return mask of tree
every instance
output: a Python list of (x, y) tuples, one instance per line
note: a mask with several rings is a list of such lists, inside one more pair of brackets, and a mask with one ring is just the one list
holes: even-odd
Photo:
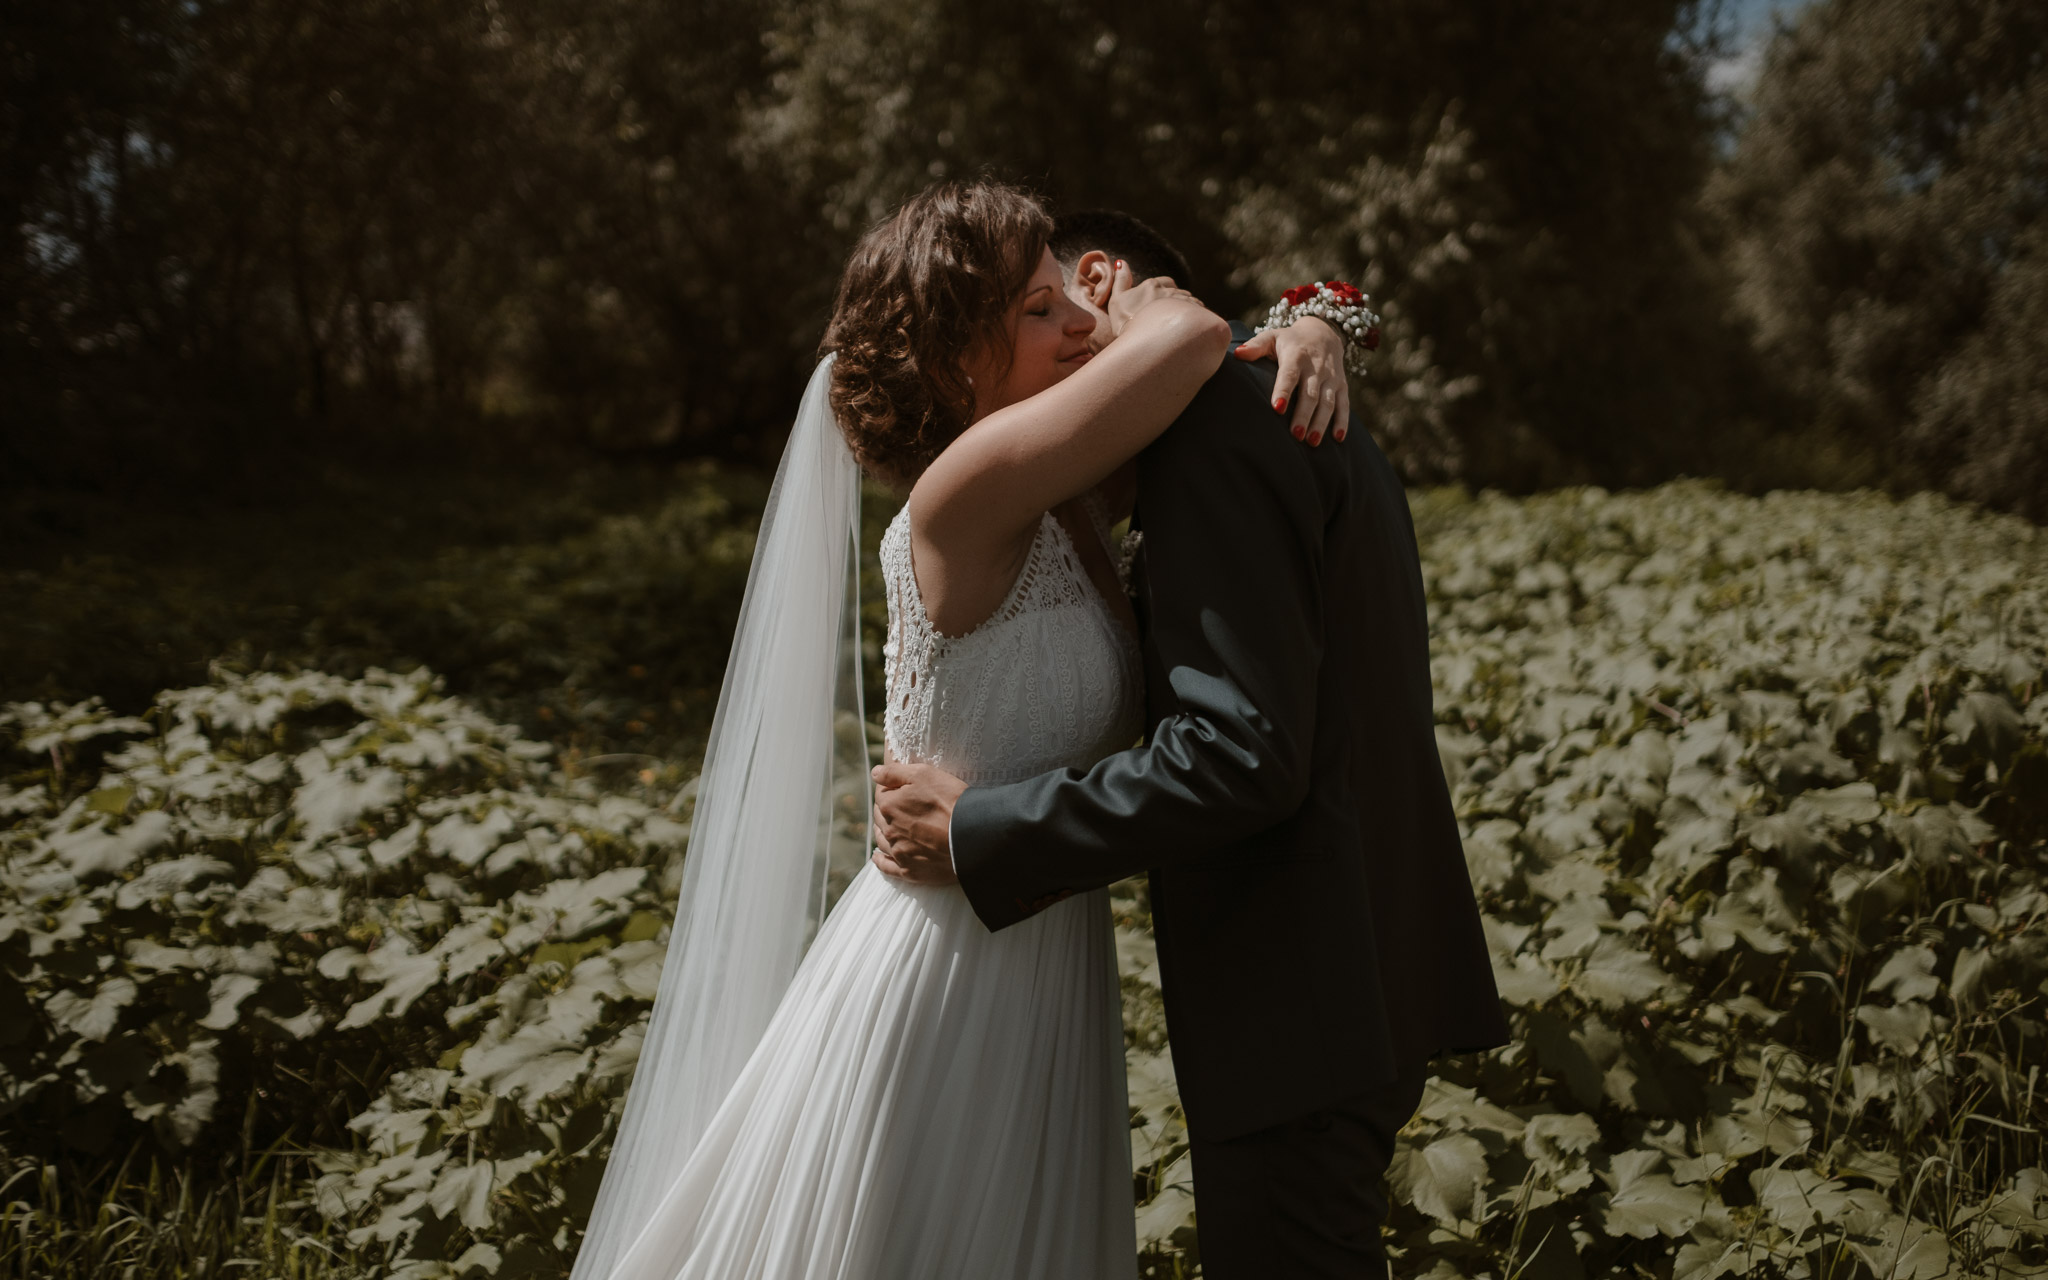
[(552, 423), (602, 443), (769, 453), (814, 351), (844, 253), (864, 227), (935, 176), (991, 170), (1039, 186), (1062, 207), (1121, 206), (1155, 223), (1195, 261), (1201, 295), (1231, 314), (1261, 310), (1283, 285), (1332, 276), (1362, 281), (1386, 303), (1389, 345), (1360, 399), (1410, 477), (1529, 487), (1578, 478), (1633, 483), (1704, 465), (1697, 443), (1726, 402), (1728, 352), (1708, 260), (1695, 247), (1691, 200), (1707, 164), (1712, 111), (1682, 41), (1695, 0), (1559, 0), (1555, 3), (1304, 0), (1281, 16), (1215, 0), (1025, 0), (996, 12), (972, 0), (546, 0), (419, 5), (408, 0), (77, 0), (77, 22), (9, 16), (8, 155), (0, 281), (18, 282), (0, 390), (33, 408), (9, 432), (62, 453), (91, 425), (136, 458), (152, 436), (197, 448), (202, 463), (266, 438), (351, 438), (368, 424), (437, 430), (490, 418)]
[(2048, 517), (2048, 371), (2039, 360), (2048, 259), (2048, 9), (2007, 0), (1820, 0), (1771, 43), (1750, 120), (1730, 161), (1713, 179), (1708, 201), (1726, 226), (1740, 309), (1801, 413), (1879, 459), (1877, 471), (2040, 518)]
[(1412, 477), (1531, 487), (1577, 478), (1638, 483), (1707, 461), (1695, 444), (1728, 405), (1735, 343), (1718, 318), (1714, 266), (1697, 246), (1693, 199), (1709, 165), (1712, 112), (1698, 66), (1674, 33), (1692, 28), (1695, 6), (1678, 1), (1578, 0), (1535, 8), (1495, 0), (1453, 7), (1408, 0), (1366, 5), (1317, 0), (1274, 12), (1216, 2), (1027, 0), (991, 23), (984, 7), (958, 0), (910, 6), (891, 0), (810, 0), (791, 6), (774, 39), (785, 66), (761, 118), (774, 149), (824, 177), (836, 220), (859, 225), (937, 174), (987, 165), (1040, 184), (1064, 205), (1118, 205), (1153, 221), (1191, 256), (1204, 298), (1231, 311), (1262, 306), (1288, 284), (1334, 276), (1361, 281), (1387, 301), (1389, 349), (1360, 392), (1369, 417)]

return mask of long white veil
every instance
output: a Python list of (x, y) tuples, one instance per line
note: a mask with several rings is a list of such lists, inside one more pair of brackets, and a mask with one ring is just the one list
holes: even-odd
[[(824, 912), (827, 864), (835, 836), (835, 799), (869, 795), (860, 699), (858, 616), (859, 471), (833, 418), (828, 395), (832, 356), (824, 357), (808, 385), (767, 502), (700, 780), (678, 905), (657, 997), (614, 1146), (571, 1280), (605, 1280), (650, 1222), (769, 1023)], [(865, 810), (857, 808), (859, 838), (866, 838)]]

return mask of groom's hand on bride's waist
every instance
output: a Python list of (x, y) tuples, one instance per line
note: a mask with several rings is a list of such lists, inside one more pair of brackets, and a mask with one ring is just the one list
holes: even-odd
[(957, 884), (950, 848), (950, 827), (954, 806), (967, 784), (942, 770), (928, 765), (887, 762), (873, 770), (876, 792), (874, 810), (874, 863), (880, 871), (912, 883), (931, 885)]

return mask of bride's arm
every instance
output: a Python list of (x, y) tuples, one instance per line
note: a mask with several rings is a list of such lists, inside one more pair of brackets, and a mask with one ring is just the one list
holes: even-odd
[(927, 608), (940, 630), (957, 632), (979, 621), (1009, 585), (1043, 513), (1101, 483), (1170, 425), (1220, 365), (1231, 338), (1227, 322), (1163, 280), (1130, 285), (1125, 281), (1109, 311), (1119, 328), (1114, 342), (1056, 386), (983, 417), (957, 438), (919, 478), (909, 496), (913, 557)]
[(1231, 341), (1227, 322), (1184, 293), (1150, 280), (1127, 290), (1132, 294), (1158, 293), (1123, 320), (1114, 342), (1067, 378), (1047, 390), (987, 415), (961, 434), (921, 476), (909, 496), (913, 525), (927, 539), (967, 548), (984, 543), (1000, 545), (1035, 526), (1042, 513), (1096, 485), (1166, 429), (1216, 369)]
[[(1344, 376), (1345, 340), (1338, 330), (1320, 318), (1305, 315), (1288, 327), (1265, 330), (1232, 352), (1240, 360), (1276, 359), (1278, 366), (1273, 405), (1277, 422), (1294, 406), (1291, 433), (1314, 448), (1321, 443), (1326, 427), (1331, 440), (1343, 442), (1350, 417), (1349, 393)], [(1122, 464), (1094, 488), (1112, 524), (1131, 516), (1136, 489), (1136, 458)]]

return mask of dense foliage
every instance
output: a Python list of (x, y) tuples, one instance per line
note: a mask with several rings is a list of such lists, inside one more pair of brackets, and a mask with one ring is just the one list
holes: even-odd
[(1983, 502), (2048, 518), (2048, 375), (2038, 357), (2048, 280), (2048, 10), (2003, 0), (1820, 0), (1772, 43), (1739, 146), (1709, 188), (1709, 201), (1724, 225), (1738, 303), (1801, 421), (1811, 421), (1859, 456), (1841, 465), (1870, 477), (1902, 464), (1911, 477)]
[(763, 475), (691, 463), (674, 468), (609, 469), (572, 478), (426, 470), (376, 489), (355, 485), (197, 513), (85, 510), (93, 539), (86, 554), (56, 555), (66, 540), (23, 532), (43, 563), (0, 575), (0, 700), (71, 701), (93, 695), (127, 711), (140, 711), (159, 689), (203, 681), (214, 663), (238, 669), (283, 661), (336, 673), (427, 664), (485, 712), (544, 734), (572, 761), (632, 754), (682, 761), (695, 755), (710, 718), (752, 548), (751, 531), (769, 484)]
[(2048, 1269), (2048, 1104), (2039, 1091), (2048, 967), (2048, 543), (2031, 527), (1931, 501), (1776, 494), (1759, 502), (1680, 485), (1633, 496), (1573, 491), (1526, 502), (1433, 498), (1417, 511), (1433, 599), (1439, 735), (1517, 1044), (1437, 1084), (1395, 1169), (1413, 1257), (1441, 1256), (1440, 1275), (1528, 1263), (1527, 1275), (2008, 1275)]
[[(319, 440), (402, 423), (429, 434), (484, 421), (536, 420), (606, 445), (651, 444), (741, 456), (773, 443), (808, 364), (845, 251), (868, 221), (936, 176), (994, 169), (1036, 184), (1067, 206), (1119, 205), (1154, 220), (1192, 255), (1204, 297), (1239, 314), (1304, 278), (1362, 274), (1386, 295), (1400, 377), (1370, 390), (1410, 474), (1525, 486), (1587, 476), (1630, 483), (1707, 463), (1732, 354), (1690, 227), (1714, 118), (1690, 47), (1695, 0), (1382, 4), (1362, 23), (1353, 4), (1316, 0), (1276, 13), (1208, 0), (1105, 4), (874, 0), (592, 0), (420, 5), (391, 1), (183, 3), (83, 0), (0, 15), (7, 78), (0, 185), (0, 393), (18, 407), (0, 438), (9, 471), (99, 483), (180, 461), (197, 477), (248, 468), (299, 421)], [(1481, 428), (1505, 428), (1512, 449), (1472, 447)], [(1673, 424), (1653, 440), (1634, 429), (1644, 419)]]
[[(1931, 502), (1780, 495), (1758, 502), (1682, 485), (1623, 498), (1585, 490), (1521, 502), (1436, 493), (1416, 504), (1432, 601), (1439, 738), (1516, 1043), (1483, 1059), (1446, 1063), (1395, 1154), (1397, 1273), (1409, 1276), (1932, 1277), (2048, 1275), (2048, 1104), (2039, 1085), (2048, 1037), (2048, 696), (2048, 541), (2030, 528)], [(1170, 1248), (1191, 1209), (1167, 1058), (1147, 1052), (1162, 1026), (1141, 985), (1153, 962), (1145, 939), (1126, 941), (1136, 1159), (1166, 1191), (1142, 1219), (1148, 1238)]]
[(0, 12), (0, 399), (0, 483), (159, 492), (165, 479), (229, 490), (289, 457), (497, 446), (504, 438), (762, 460), (772, 452), (815, 346), (844, 253), (864, 225), (933, 177), (992, 170), (1039, 186), (1063, 206), (1117, 205), (1151, 219), (1188, 251), (1202, 295), (1230, 315), (1252, 316), (1284, 285), (1336, 275), (1361, 281), (1384, 303), (1388, 347), (1357, 400), (1408, 478), (1529, 490), (1572, 481), (1635, 485), (1706, 473), (1746, 485), (1933, 487), (2040, 519), (2048, 471), (2041, 361), (2044, 29), (2038, 6), (2004, 0), (1810, 0), (1793, 7), (1741, 101), (1706, 89), (1730, 34), (1710, 0), (1428, 3), (1311, 1), (1277, 12), (1205, 0), (1037, 0), (996, 9), (968, 0), (546, 0), (418, 5), (396, 0), (79, 0)]
[[(2040, 1086), (2048, 954), (2048, 541), (2027, 525), (1925, 500), (1781, 495), (1758, 501), (1680, 485), (1624, 497), (1584, 489), (1528, 501), (1421, 494), (1416, 509), (1433, 594), (1439, 734), (1517, 1043), (1482, 1059), (1447, 1062), (1396, 1155), (1398, 1273), (1411, 1276), (2008, 1276), (2048, 1272), (2048, 1103)], [(0, 717), (0, 954), (10, 1226), (0, 1263), (17, 1275), (89, 1275), (120, 1260), (241, 1256), (281, 1275), (557, 1275), (586, 1213), (653, 985), (689, 806), (681, 770), (653, 759), (600, 783), (561, 752), (450, 698), (430, 675), (223, 672), (130, 718), (93, 704), (11, 704)], [(1200, 1246), (1140, 884), (1118, 890), (1141, 1235), (1151, 1275), (1190, 1274)], [(105, 1207), (80, 1206), (66, 1170), (122, 1167), (91, 1182)], [(185, 1167), (177, 1196), (140, 1169)]]
[[(42, 782), (7, 791), (6, 904), (0, 923), (14, 1036), (3, 1050), (12, 1145), (120, 1152), (146, 1127), (166, 1150), (220, 1142), (245, 1110), (260, 1129), (334, 1147), (313, 1193), (320, 1208), (348, 1217), (385, 1195), (401, 1204), (347, 1235), (367, 1258), (382, 1243), (404, 1256), (497, 1262), (516, 1235), (491, 1231), (471, 1250), (449, 1247), (450, 1230), (490, 1226), (493, 1203), (578, 1223), (594, 1193), (588, 1147), (603, 1129), (605, 1086), (622, 1084), (661, 963), (663, 872), (677, 869), (687, 828), (659, 806), (570, 777), (547, 761), (554, 751), (437, 694), (430, 675), (372, 672), (360, 680), (259, 674), (162, 696), (148, 721), (109, 716), (95, 704), (10, 706), (3, 725), (16, 751), (47, 758)], [(444, 1130), (390, 1112), (393, 1098), (438, 1104), (446, 1094), (455, 1115)]]

